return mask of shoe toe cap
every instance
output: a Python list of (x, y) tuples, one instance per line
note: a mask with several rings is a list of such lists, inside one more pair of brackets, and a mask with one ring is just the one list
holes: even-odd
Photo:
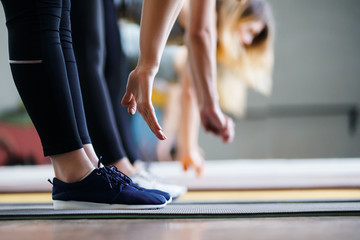
[(149, 191), (156, 194), (163, 196), (166, 200), (167, 201), (168, 201), (172, 198), (170, 194), (166, 192), (160, 190), (154, 189), (150, 189), (152, 190), (147, 190)]
[(162, 205), (167, 203), (167, 201), (165, 198), (165, 197), (155, 193), (138, 190), (134, 190), (136, 191), (132, 191), (131, 197), (128, 200), (134, 204), (145, 205)]
[(167, 201), (165, 197), (161, 195), (149, 192), (146, 192), (142, 198), (142, 204), (153, 205), (162, 205), (167, 203)]

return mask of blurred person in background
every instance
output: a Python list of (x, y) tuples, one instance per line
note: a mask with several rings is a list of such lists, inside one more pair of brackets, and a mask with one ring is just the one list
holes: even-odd
[[(273, 46), (274, 26), (270, 7), (267, 2), (260, 0), (218, 0), (216, 4), (216, 16), (217, 44), (216, 48), (217, 76), (220, 106), (226, 112), (238, 118), (245, 114), (246, 98), (246, 93), (248, 86), (266, 96), (270, 96), (272, 87), (273, 53)], [(179, 46), (165, 49), (164, 58), (160, 63), (159, 77), (164, 78), (176, 79), (181, 84), (170, 84), (165, 114), (163, 121), (164, 130), (167, 134), (168, 141), (159, 141), (157, 147), (157, 156), (160, 161), (172, 160), (171, 152), (175, 143), (176, 159), (181, 160), (185, 170), (192, 166), (200, 176), (204, 169), (204, 154), (198, 143), (199, 124), (198, 105), (196, 101), (197, 95), (191, 82), (191, 76), (188, 66), (188, 52), (184, 38), (186, 34), (189, 14), (189, 1), (186, 1), (171, 31), (167, 44)], [(139, 23), (140, 11), (143, 0), (123, 1), (119, 6), (119, 16), (132, 22)], [(137, 54), (127, 52), (125, 46), (125, 53), (130, 61), (136, 64)], [(126, 40), (125, 44), (133, 41), (130, 36), (123, 36), (131, 38)]]
[[(216, 74), (216, 16), (215, 12), (216, 6), (216, 1), (202, 1), (189, 1), (189, 13), (186, 18), (187, 25), (186, 40), (186, 45), (189, 51), (188, 66), (193, 86), (196, 93), (196, 97), (199, 108), (201, 122), (205, 130), (221, 138), (224, 142), (228, 143), (232, 141), (234, 136), (234, 124), (232, 120), (222, 112), (219, 106), (219, 99), (217, 91)], [(165, 20), (156, 15), (157, 9), (163, 9), (161, 2), (151, 2), (152, 10), (147, 13), (142, 12), (142, 17), (140, 25), (140, 56), (137, 64), (134, 70), (130, 73), (125, 94), (121, 103), (128, 108), (128, 112), (133, 115), (138, 110), (149, 127), (152, 132), (161, 140), (167, 139), (158, 122), (152, 102), (151, 98), (154, 79), (158, 71), (162, 52), (166, 43), (166, 38), (163, 38), (163, 33), (169, 34), (178, 14), (169, 17)], [(150, 3), (144, 0), (144, 6)], [(176, 7), (176, 1), (171, 4)]]

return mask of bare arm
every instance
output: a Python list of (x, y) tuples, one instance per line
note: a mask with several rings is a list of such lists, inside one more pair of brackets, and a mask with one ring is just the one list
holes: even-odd
[(190, 71), (191, 69), (192, 78), (198, 98), (200, 108), (206, 107), (206, 105), (212, 105), (216, 103), (218, 99), (218, 96), (216, 90), (216, 70), (216, 40), (215, 17), (215, 0), (197, 0), (195, 1), (190, 1), (189, 13), (187, 19), (187, 31), (186, 39), (189, 55)]
[(127, 89), (122, 101), (122, 105), (127, 106), (130, 114), (135, 114), (136, 110), (138, 110), (153, 132), (159, 139), (163, 140), (167, 138), (162, 131), (156, 117), (154, 109), (151, 101), (153, 81), (158, 70), (160, 61), (168, 36), (175, 21), (183, 4), (183, 0), (144, 0), (144, 2), (140, 27), (140, 55), (138, 63), (135, 69), (130, 74), (128, 80)]
[(205, 130), (209, 131), (222, 138), (224, 142), (231, 142), (234, 135), (234, 125), (231, 119), (224, 115), (221, 111), (219, 105), (216, 82), (216, 16), (215, 14), (216, 0), (197, 0), (195, 1), (190, 1), (189, 12), (186, 24), (187, 32), (186, 41), (189, 52), (189, 64), (191, 72), (191, 76), (195, 89), (199, 105), (201, 120)]
[(183, 4), (183, 0), (144, 0), (142, 15), (140, 26), (140, 56), (137, 68), (138, 67), (146, 68), (157, 72), (160, 62), (160, 60), (170, 32), (179, 13)]

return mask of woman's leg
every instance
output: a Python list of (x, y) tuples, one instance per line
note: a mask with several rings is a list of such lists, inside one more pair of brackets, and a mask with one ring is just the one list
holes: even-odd
[(105, 44), (103, 0), (77, 0), (72, 2), (72, 30), (74, 41), (74, 47), (79, 73), (88, 127), (93, 144), (97, 154), (103, 157), (103, 163), (106, 165), (116, 162), (127, 157), (123, 149), (121, 139), (118, 134), (114, 115), (109, 96), (109, 90), (106, 85), (104, 72), (106, 52), (105, 49)]
[[(67, 73), (60, 42), (59, 29), (62, 7), (62, 2), (54, 0), (43, 1), (27, 0), (18, 1), (2, 0), (6, 15), (9, 38), (9, 47), (10, 63), (14, 81), (26, 108), (40, 136), (45, 154), (50, 156), (54, 164), (55, 173), (58, 178), (67, 182), (79, 180), (93, 168), (89, 163), (89, 159), (83, 153), (83, 146), (78, 130), (68, 82)], [(64, 171), (70, 168), (66, 161), (57, 161), (64, 158), (71, 157), (72, 166), (79, 166), (78, 171)]]
[[(75, 88), (71, 89), (68, 80), (72, 81), (73, 77), (69, 78), (62, 50), (64, 46), (70, 54), (71, 42), (71, 35), (65, 44), (60, 40), (59, 31), (66, 35), (67, 30), (71, 30), (69, 24), (64, 21), (60, 28), (60, 23), (63, 11), (67, 11), (67, 0), (38, 0), (38, 2), (30, 0), (17, 1), (9, 0), (2, 0), (6, 14), (9, 32), (10, 54), (14, 79), (25, 104), (39, 132), (44, 148), (51, 157), (57, 178), (53, 179), (52, 195), (55, 209), (66, 209), (113, 208), (134, 208), (138, 209), (145, 208), (157, 208), (165, 206), (167, 201), (164, 196), (171, 197), (167, 194), (158, 194), (150, 191), (146, 192), (128, 184), (120, 179), (121, 175), (114, 176), (115, 171), (108, 168), (101, 168), (95, 169), (82, 146), (82, 140), (90, 144), (86, 132), (86, 126), (81, 126), (84, 131), (82, 137), (77, 126), (75, 110), (79, 110), (75, 105), (73, 108), (73, 101), (82, 97), (70, 95), (79, 89), (73, 81)], [(48, 128), (56, 133), (57, 128), (64, 127), (64, 134), (59, 130), (60, 136), (47, 136), (43, 128)], [(40, 94), (44, 92), (49, 99), (42, 99), (33, 93)], [(54, 114), (53, 107), (59, 107), (58, 111), (64, 115)], [(48, 117), (48, 122), (38, 121), (43, 117)], [(43, 114), (45, 110), (49, 110), (52, 115)], [(75, 68), (70, 68), (69, 76), (76, 73), (71, 72)], [(53, 101), (48, 105), (41, 102)], [(23, 44), (28, 38), (29, 44)], [(21, 44), (28, 46), (22, 48)], [(70, 60), (68, 53), (66, 59)], [(80, 119), (86, 119), (82, 115)], [(38, 48), (27, 48), (30, 46)]]
[(130, 69), (127, 63), (127, 60), (122, 48), (119, 27), (117, 23), (117, 15), (115, 6), (113, 0), (103, 0), (104, 4), (105, 22), (105, 35), (106, 49), (105, 78), (109, 91), (112, 107), (114, 114), (118, 131), (122, 141), (124, 149), (129, 159), (132, 163), (140, 159), (139, 150), (136, 145), (131, 130), (131, 118), (128, 113), (126, 108), (124, 108), (121, 104), (122, 97), (126, 89), (127, 78), (130, 72)]
[(70, 13), (71, 5), (70, 0), (62, 0), (63, 2), (61, 19), (60, 26), (60, 39), (66, 65), (67, 73), (74, 109), (76, 120), (80, 138), (81, 138), (84, 149), (87, 155), (92, 162), (94, 166), (97, 166), (98, 159), (92, 146), (87, 127), (82, 97), (79, 80), (77, 67), (72, 45), (71, 25), (70, 20)]

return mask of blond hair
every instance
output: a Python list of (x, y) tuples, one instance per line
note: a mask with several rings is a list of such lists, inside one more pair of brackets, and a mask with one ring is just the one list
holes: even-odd
[[(236, 116), (240, 116), (244, 114), (244, 110), (246, 103), (246, 88), (250, 87), (264, 95), (269, 96), (272, 90), (272, 74), (274, 61), (273, 50), (273, 40), (274, 32), (273, 21), (269, 5), (264, 0), (245, 0), (241, 1), (235, 0), (219, 0), (217, 25), (218, 33), (217, 53), (218, 73), (220, 100), (223, 110), (231, 113)], [(264, 24), (264, 28), (254, 39), (250, 46), (244, 46), (241, 42), (237, 33), (237, 29), (244, 23), (253, 20), (261, 20)]]

